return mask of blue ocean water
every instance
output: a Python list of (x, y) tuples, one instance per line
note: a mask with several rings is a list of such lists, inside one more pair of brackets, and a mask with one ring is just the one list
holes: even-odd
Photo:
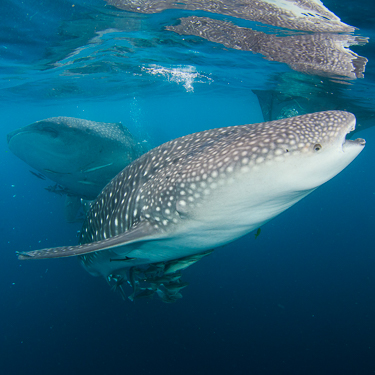
[[(351, 50), (368, 60), (363, 78), (349, 79), (296, 70), (286, 63), (263, 58), (262, 54), (239, 48), (231, 48), (197, 36), (182, 35), (166, 30), (166, 26), (178, 24), (178, 19), (191, 16), (210, 17), (273, 34), (273, 28), (248, 20), (196, 10), (167, 9), (159, 13), (137, 13), (119, 9), (100, 0), (17, 1), (5, 0), (0, 3), (0, 37), (1, 177), (0, 214), (1, 251), (0, 370), (2, 374), (115, 374), (119, 373), (166, 374), (371, 374), (375, 373), (375, 256), (373, 251), (375, 194), (374, 159), (375, 154), (374, 101), (375, 94), (374, 39), (375, 6), (373, 2), (323, 1), (325, 5), (344, 22), (357, 28), (353, 35), (370, 38), (367, 43), (352, 45)], [(64, 198), (43, 189), (50, 183), (36, 178), (28, 171), (32, 169), (9, 151), (5, 136), (11, 131), (48, 117), (69, 116), (105, 122), (123, 122), (137, 138), (153, 147), (174, 138), (205, 129), (264, 121), (264, 114), (256, 94), (259, 90), (285, 93), (285, 86), (294, 87), (307, 102), (294, 98), (298, 110), (311, 103), (308, 111), (314, 110), (315, 98), (324, 97), (327, 108), (350, 110), (359, 118), (355, 137), (366, 138), (366, 148), (344, 171), (297, 204), (262, 227), (261, 235), (256, 240), (253, 233), (221, 248), (184, 271), (184, 280), (189, 282), (182, 299), (173, 304), (164, 304), (159, 299), (124, 301), (100, 278), (91, 277), (74, 258), (20, 263), (15, 252), (77, 243), (81, 223), (66, 224), (62, 211)]]

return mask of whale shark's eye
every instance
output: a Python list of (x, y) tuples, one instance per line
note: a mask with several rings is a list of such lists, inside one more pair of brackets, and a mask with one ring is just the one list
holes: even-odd
[(315, 144), (314, 147), (314, 151), (318, 151), (321, 150), (322, 146), (319, 144)]

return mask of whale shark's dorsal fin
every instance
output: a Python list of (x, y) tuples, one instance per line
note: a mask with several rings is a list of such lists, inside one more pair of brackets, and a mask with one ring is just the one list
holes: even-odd
[(94, 252), (116, 248), (138, 242), (151, 240), (162, 237), (160, 231), (155, 230), (149, 222), (144, 221), (135, 225), (127, 231), (119, 235), (102, 240), (85, 244), (75, 246), (71, 246), (48, 248), (26, 252), (16, 252), (19, 260), (39, 259), (58, 258), (76, 256)]

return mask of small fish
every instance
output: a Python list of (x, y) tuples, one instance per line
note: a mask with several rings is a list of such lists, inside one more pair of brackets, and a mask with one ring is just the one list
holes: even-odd
[(161, 284), (173, 282), (176, 282), (181, 278), (182, 274), (180, 273), (177, 273), (173, 274), (164, 274), (163, 276), (152, 278), (148, 278), (147, 281), (148, 282), (156, 284)]
[(121, 276), (117, 278), (114, 277), (113, 280), (115, 280), (115, 284), (112, 286), (112, 290), (116, 291), (126, 280), (123, 276)]
[(260, 235), (261, 231), (261, 228), (259, 227), (256, 232), (255, 235), (255, 239), (258, 239), (256, 238)]
[(110, 163), (108, 164), (99, 166), (88, 169), (83, 172), (86, 173), (98, 170), (112, 165), (114, 163)]
[(157, 264), (152, 264), (149, 266), (147, 268), (144, 272), (144, 273), (146, 276), (147, 277), (155, 277), (155, 274), (158, 274), (162, 272), (164, 268), (164, 265), (159, 263), (160, 264), (156, 263)]
[(175, 301), (183, 297), (182, 296), (181, 293), (170, 294), (165, 290), (158, 289), (156, 292), (163, 302), (168, 303), (174, 303)]
[(168, 284), (163, 284), (166, 289), (167, 289), (170, 294), (175, 294), (179, 292), (182, 289), (189, 285), (187, 282), (183, 282), (179, 281), (180, 282), (172, 282)]
[(46, 180), (46, 178), (43, 174), (34, 172), (30, 170), (29, 171), (29, 172), (38, 178), (42, 180)]
[(155, 293), (155, 290), (148, 288), (140, 288), (141, 291), (130, 298), (128, 297), (130, 299), (133, 301), (133, 300), (143, 298), (152, 298)]
[(46, 190), (53, 193), (58, 194), (60, 196), (62, 196), (68, 194), (68, 190), (60, 185), (56, 184), (55, 185), (51, 185), (45, 188), (45, 190)]
[(125, 258), (117, 259), (110, 259), (110, 262), (119, 261), (117, 262), (125, 261), (129, 261), (137, 259), (135, 258), (125, 256)]
[(137, 280), (136, 279), (139, 272), (138, 271), (136, 268), (137, 267), (131, 267), (129, 270), (129, 283), (130, 285), (133, 289), (133, 294), (136, 287)]
[(164, 272), (165, 275), (172, 274), (178, 271), (180, 271), (186, 268), (195, 263), (201, 259), (205, 256), (210, 254), (213, 250), (209, 250), (200, 254), (196, 254), (192, 256), (185, 257), (177, 260), (168, 262), (165, 267)]
[(43, 170), (48, 173), (50, 174), (63, 175), (70, 175), (73, 173), (67, 172), (68, 173), (62, 172), (60, 172), (45, 168)]
[(89, 181), (81, 180), (79, 181), (78, 182), (78, 183), (86, 185), (95, 185), (95, 182)]

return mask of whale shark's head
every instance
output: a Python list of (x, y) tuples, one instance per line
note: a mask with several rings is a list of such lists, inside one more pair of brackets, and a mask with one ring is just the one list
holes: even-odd
[(354, 130), (356, 121), (353, 114), (341, 111), (328, 111), (315, 113), (264, 123), (262, 130), (258, 129), (255, 143), (251, 155), (253, 161), (249, 161), (249, 168), (253, 167), (259, 175), (268, 176), (269, 181), (273, 180), (279, 191), (282, 185), (292, 190), (298, 191), (314, 189), (332, 178), (353, 161), (362, 150), (365, 144), (363, 139), (350, 140), (346, 138), (347, 134)]
[[(355, 118), (353, 114), (341, 111), (327, 111), (262, 123), (215, 129), (186, 136), (161, 146), (154, 150), (157, 160), (163, 160), (162, 154), (174, 161), (174, 151), (179, 157), (174, 166), (164, 162), (165, 167), (155, 173), (152, 184), (143, 185), (143, 190), (150, 188), (153, 201), (158, 202), (153, 207), (146, 202), (151, 212), (147, 212), (150, 218), (156, 216), (168, 221), (168, 217), (152, 210), (157, 207), (163, 212), (170, 207), (170, 195), (174, 194), (173, 199), (178, 216), (187, 218), (185, 228), (180, 230), (186, 233), (185, 243), (191, 242), (194, 247), (205, 243), (207, 237), (215, 238), (219, 244), (228, 242), (260, 226), (295, 203), (343, 170), (361, 151), (366, 143), (363, 139), (347, 140), (346, 135), (355, 128)], [(159, 186), (153, 182), (158, 181)]]

